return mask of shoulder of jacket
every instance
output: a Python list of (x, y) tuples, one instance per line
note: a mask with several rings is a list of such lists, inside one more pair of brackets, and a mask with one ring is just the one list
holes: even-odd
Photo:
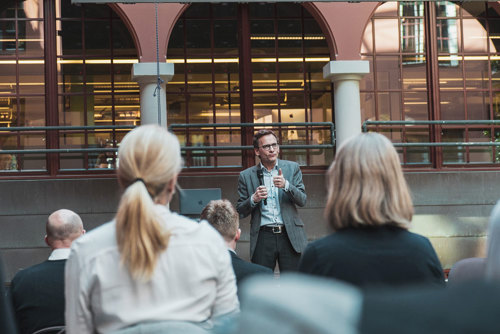
[(256, 166), (252, 166), (240, 172), (240, 175), (247, 175), (252, 173), (256, 168)]
[(297, 162), (288, 160), (279, 160), (279, 164), (283, 165), (281, 166), (287, 166), (285, 165), (292, 166), (299, 168), (299, 164)]

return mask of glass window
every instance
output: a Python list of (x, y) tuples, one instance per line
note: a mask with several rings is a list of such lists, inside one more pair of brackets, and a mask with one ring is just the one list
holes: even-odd
[[(436, 147), (432, 146), (399, 146), (403, 165), (438, 168), (497, 163), (495, 147), (459, 145), (464, 142), (481, 142), (496, 141), (500, 124), (484, 124), (499, 117), (497, 72), (499, 68), (497, 51), (498, 39), (497, 24), (499, 15), (490, 3), (473, 2), (457, 4), (445, 1), (434, 2), (414, 2), (386, 3), (379, 6), (365, 29), (362, 46), (363, 57), (372, 63), (374, 75), (365, 77), (361, 83), (361, 106), (364, 120), (453, 121), (445, 124), (414, 124), (402, 125), (393, 123), (373, 126), (373, 130), (383, 132), (395, 142), (409, 143), (450, 142), (453, 146)], [(436, 34), (426, 34), (424, 23), (428, 19)]]
[[(169, 42), (167, 62), (175, 63), (175, 76), (167, 85), (167, 99), (168, 123), (207, 123), (199, 128), (173, 128), (184, 146), (232, 146), (251, 145), (246, 138), (252, 136), (252, 129), (220, 127), (216, 129), (208, 125), (212, 123), (295, 123), (332, 121), (332, 86), (329, 80), (323, 79), (322, 68), (331, 58), (326, 40), (320, 28), (303, 7), (297, 4), (275, 4), (253, 3), (247, 5), (229, 4), (191, 5), (180, 18), (174, 28), (176, 34)], [(185, 150), (185, 164), (187, 168), (230, 167), (246, 167), (256, 162), (238, 150), (200, 150)], [(287, 145), (331, 144), (330, 129), (298, 126), (276, 127), (281, 143)], [(282, 146), (282, 158), (296, 159), (301, 165), (314, 166), (328, 166), (333, 156), (331, 149), (289, 149)], [(250, 47), (246, 49), (237, 45), (239, 40), (250, 40)], [(250, 31), (250, 36), (238, 36), (238, 31)], [(242, 99), (242, 91), (250, 92), (249, 99)], [(248, 16), (236, 16), (244, 11)], [(206, 8), (204, 16), (200, 6)], [(217, 17), (216, 13), (227, 13)], [(204, 32), (200, 34), (200, 26)]]
[[(8, 0), (0, 6), (0, 128), (9, 131), (0, 131), (0, 172), (25, 172), (48, 173), (53, 176), (70, 171), (82, 172), (93, 169), (114, 168), (115, 163), (98, 166), (99, 152), (84, 152), (57, 154), (15, 152), (1, 155), (4, 150), (46, 149), (65, 148), (69, 149), (116, 148), (126, 130), (60, 130), (58, 134), (44, 130), (30, 131), (23, 128), (51, 125), (71, 126), (120, 125), (137, 125), (140, 119), (139, 102), (139, 90), (137, 84), (130, 81), (131, 64), (137, 61), (137, 53), (130, 34), (119, 17), (113, 13), (109, 6), (97, 5), (72, 5), (70, 0)], [(48, 63), (54, 64), (54, 73), (46, 73)], [(54, 27), (54, 31), (45, 31), (44, 26)], [(54, 50), (45, 46), (55, 41)], [(46, 26), (46, 20), (55, 23)]]

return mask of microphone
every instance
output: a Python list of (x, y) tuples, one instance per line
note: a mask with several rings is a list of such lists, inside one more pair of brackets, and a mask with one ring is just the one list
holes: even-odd
[[(259, 183), (261, 186), (264, 185), (263, 173), (262, 169), (258, 169), (257, 172), (257, 176), (259, 180)], [(267, 205), (267, 198), (264, 198), (263, 201), (264, 205)]]

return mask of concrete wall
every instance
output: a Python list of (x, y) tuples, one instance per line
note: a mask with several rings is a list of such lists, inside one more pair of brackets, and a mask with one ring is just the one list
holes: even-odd
[[(114, 216), (119, 198), (120, 190), (115, 179), (66, 179), (64, 180), (42, 180), (28, 181), (18, 180), (0, 181), (0, 187), (2, 195), (0, 203), (0, 248), (6, 268), (6, 279), (10, 280), (18, 270), (42, 261), (46, 259), (50, 251), (43, 241), (46, 217), (52, 212), (63, 207), (81, 213), (87, 231), (109, 220)], [(449, 268), (457, 259), (473, 256), (484, 256), (487, 224), (489, 214), (493, 206), (500, 197), (500, 172), (476, 172), (405, 173), (416, 204), (413, 231), (428, 236), (436, 249), (444, 268)], [(311, 240), (319, 238), (329, 232), (322, 216), (322, 211), (325, 204), (325, 182), (323, 174), (305, 174), (304, 181), (308, 195), (308, 202), (305, 208), (300, 209), (301, 216), (306, 224), (306, 230)], [(183, 176), (178, 180), (182, 188), (221, 188), (223, 197), (237, 203), (237, 175), (211, 175), (209, 176)], [(243, 235), (237, 250), (244, 258), (248, 258), (249, 218), (241, 221)], [(179, 205), (177, 195), (171, 203), (171, 210), (178, 210)]]

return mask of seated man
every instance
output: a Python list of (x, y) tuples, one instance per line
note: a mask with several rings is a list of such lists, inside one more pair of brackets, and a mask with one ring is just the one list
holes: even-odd
[(71, 243), (85, 232), (81, 218), (73, 211), (62, 209), (51, 214), (47, 220), (45, 242), (53, 250), (47, 261), (22, 270), (16, 274), (12, 281), (10, 291), (20, 334), (27, 334), (43, 328), (54, 326), (60, 326), (65, 324), (64, 317), (65, 304), (64, 289), (64, 273), (66, 260), (69, 255)]
[(241, 235), (241, 231), (239, 228), (239, 216), (232, 204), (227, 200), (213, 200), (208, 203), (201, 213), (201, 219), (207, 220), (223, 237), (229, 249), (231, 255), (233, 268), (236, 276), (238, 287), (242, 280), (253, 274), (262, 273), (270, 275), (273, 273), (272, 270), (266, 267), (248, 262), (238, 257), (235, 251), (237, 242)]
[(17, 333), (17, 331), (13, 318), (12, 306), (10, 300), (6, 296), (4, 286), (4, 275), (3, 262), (0, 256), (0, 285), (1, 283), (0, 290), (0, 333), (5, 334), (13, 334)]

